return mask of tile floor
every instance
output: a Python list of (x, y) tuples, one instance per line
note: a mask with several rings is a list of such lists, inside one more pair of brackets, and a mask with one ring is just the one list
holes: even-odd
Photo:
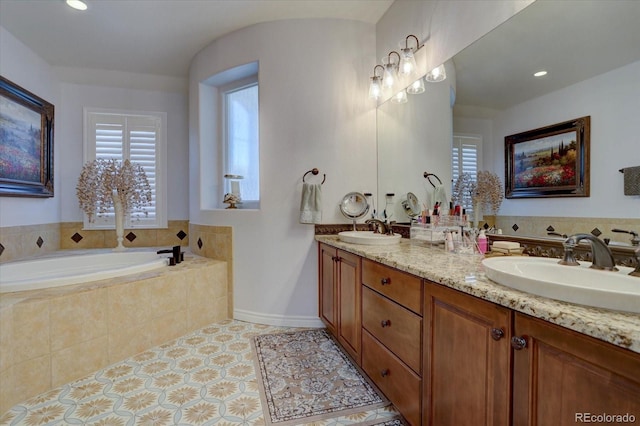
[[(265, 425), (264, 421), (250, 340), (256, 334), (272, 333), (292, 329), (227, 320), (209, 326), (100, 370), (94, 374), (47, 392), (15, 406), (0, 418), (0, 425), (84, 425), (107, 426), (152, 425)], [(398, 414), (390, 407), (312, 423), (314, 426), (349, 425), (389, 420)]]

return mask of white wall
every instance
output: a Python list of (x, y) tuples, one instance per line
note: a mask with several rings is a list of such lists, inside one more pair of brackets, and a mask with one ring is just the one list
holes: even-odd
[[(70, 74), (82, 75), (82, 71), (93, 74), (94, 78), (84, 84), (65, 82), (61, 83), (61, 97), (60, 108), (64, 113), (57, 122), (61, 142), (59, 146), (60, 157), (58, 163), (63, 185), (60, 192), (62, 206), (61, 217), (62, 222), (82, 221), (83, 217), (77, 201), (75, 189), (83, 162), (83, 107), (90, 107), (142, 111), (167, 112), (167, 184), (168, 188), (167, 203), (169, 220), (184, 220), (188, 218), (188, 145), (187, 92), (178, 85), (167, 86), (163, 81), (164, 77), (148, 75), (115, 73), (118, 78), (111, 78), (112, 73), (104, 71), (90, 70), (71, 70), (65, 69), (64, 72), (68, 79)], [(135, 86), (147, 87), (139, 91)], [(137, 78), (140, 83), (132, 84)], [(151, 84), (156, 79), (158, 84)]]
[(637, 123), (640, 112), (640, 61), (526, 102), (499, 113), (494, 120), (493, 141), (485, 145), (484, 154), (485, 168), (493, 171), (500, 176), (504, 176), (504, 137), (513, 134), (585, 116), (591, 116), (590, 171), (590, 197), (581, 197), (538, 199), (504, 199), (499, 215), (600, 217), (623, 218), (640, 218), (640, 196), (623, 196), (623, 175), (618, 170), (625, 167), (640, 165), (640, 140), (638, 136)]
[(54, 127), (54, 198), (46, 198), (0, 197), (0, 227), (55, 223), (60, 221), (61, 168), (59, 167), (60, 147), (63, 143), (60, 137), (59, 122), (64, 113), (59, 104), (59, 87), (54, 73), (49, 65), (2, 27), (0, 27), (0, 75), (49, 102), (55, 106)]
[[(375, 42), (374, 26), (356, 21), (319, 19), (315, 20), (284, 20), (255, 25), (228, 35), (213, 42), (195, 57), (190, 69), (190, 220), (196, 224), (234, 227), (234, 284), (235, 317), (277, 324), (317, 325), (317, 253), (313, 225), (301, 225), (298, 220), (302, 175), (316, 166), (327, 177), (323, 189), (323, 223), (348, 222), (340, 214), (337, 206), (342, 197), (349, 191), (376, 192), (375, 106), (367, 98), (368, 72), (373, 66)], [(201, 210), (199, 173), (200, 155), (198, 96), (198, 83), (226, 69), (258, 60), (259, 64), (261, 201), (259, 210)]]

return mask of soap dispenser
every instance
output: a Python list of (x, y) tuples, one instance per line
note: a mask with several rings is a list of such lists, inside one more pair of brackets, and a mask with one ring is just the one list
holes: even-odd
[(478, 236), (477, 241), (478, 249), (481, 254), (485, 254), (487, 252), (488, 248), (488, 242), (485, 231), (484, 229), (481, 229)]

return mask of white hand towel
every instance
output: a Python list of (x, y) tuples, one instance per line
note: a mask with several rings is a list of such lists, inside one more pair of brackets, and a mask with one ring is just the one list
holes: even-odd
[(449, 201), (447, 197), (446, 191), (443, 185), (437, 185), (434, 189), (433, 199), (433, 203), (440, 202), (441, 207), (442, 211), (448, 213), (449, 209)]
[(322, 217), (322, 209), (321, 184), (303, 183), (302, 194), (300, 208), (300, 223), (307, 224), (317, 224), (321, 223)]

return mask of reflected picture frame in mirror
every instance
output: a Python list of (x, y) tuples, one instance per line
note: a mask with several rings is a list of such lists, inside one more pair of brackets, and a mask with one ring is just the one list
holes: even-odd
[(505, 137), (505, 198), (575, 197), (589, 197), (589, 189), (590, 115), (552, 125), (511, 135)]

